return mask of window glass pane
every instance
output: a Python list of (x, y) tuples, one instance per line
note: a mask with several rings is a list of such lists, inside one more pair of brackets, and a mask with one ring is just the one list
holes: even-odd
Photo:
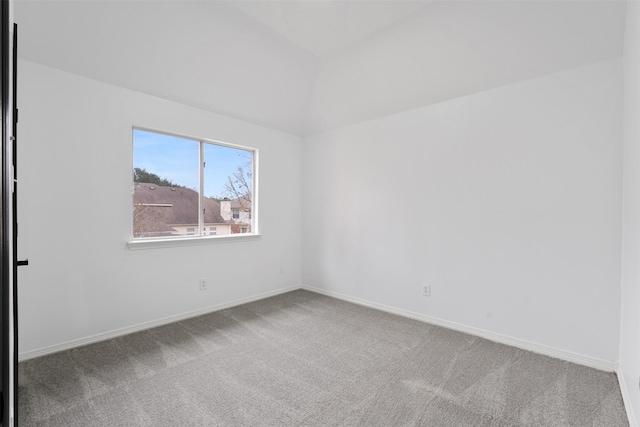
[(199, 141), (134, 129), (133, 136), (134, 193), (133, 202), (133, 238), (164, 237), (193, 235), (198, 226), (199, 148)]
[[(239, 233), (252, 233), (255, 223), (253, 218), (254, 202), (254, 171), (255, 153), (253, 149), (235, 148), (211, 142), (134, 129), (133, 153), (134, 157), (133, 238), (140, 238), (225, 235)], [(199, 209), (199, 200), (203, 203), (203, 209)]]
[[(204, 149), (205, 168), (204, 173), (204, 186), (205, 204), (210, 203), (211, 209), (205, 209), (205, 225), (212, 225), (225, 224), (225, 227), (217, 227), (217, 234), (240, 233), (244, 227), (245, 232), (251, 232), (251, 214), (253, 207), (253, 151), (222, 146), (205, 142)], [(219, 211), (219, 215), (214, 214)]]

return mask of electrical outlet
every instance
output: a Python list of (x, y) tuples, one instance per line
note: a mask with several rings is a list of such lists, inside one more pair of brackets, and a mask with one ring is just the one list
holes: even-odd
[(206, 279), (200, 279), (199, 284), (199, 289), (202, 290), (206, 290), (207, 288), (207, 283)]
[(424, 284), (423, 287), (423, 296), (430, 296), (431, 294), (431, 286), (428, 284)]

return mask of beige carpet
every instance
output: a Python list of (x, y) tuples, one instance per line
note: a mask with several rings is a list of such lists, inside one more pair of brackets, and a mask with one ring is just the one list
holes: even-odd
[(340, 301), (306, 291), (294, 292), (100, 343), (20, 363), (19, 370), (19, 427), (164, 426), (559, 426), (628, 426), (615, 375), (546, 357), (460, 333)]

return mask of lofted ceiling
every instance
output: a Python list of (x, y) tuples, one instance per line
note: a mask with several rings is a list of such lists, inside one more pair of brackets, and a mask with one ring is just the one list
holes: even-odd
[(618, 57), (622, 55), (626, 3), (621, 1), (548, 1), (528, 0), (506, 1), (404, 1), (364, 0), (340, 1), (310, 0), (219, 1), (169, 0), (112, 1), (92, 0), (32, 0), (15, 2), (14, 15), (19, 27), (20, 58), (65, 71), (291, 133), (305, 135), (458, 97), (567, 69)]
[(231, 0), (230, 4), (280, 33), (296, 44), (320, 58), (325, 58), (362, 40), (423, 8), (431, 2), (423, 1), (343, 1), (327, 0), (305, 1), (235, 1)]

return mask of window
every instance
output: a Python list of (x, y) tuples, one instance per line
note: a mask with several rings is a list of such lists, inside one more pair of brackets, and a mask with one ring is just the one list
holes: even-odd
[(255, 149), (210, 141), (133, 128), (133, 239), (176, 238), (183, 236), (220, 236), (244, 233), (255, 233), (256, 227), (255, 214), (255, 166), (257, 153)]

